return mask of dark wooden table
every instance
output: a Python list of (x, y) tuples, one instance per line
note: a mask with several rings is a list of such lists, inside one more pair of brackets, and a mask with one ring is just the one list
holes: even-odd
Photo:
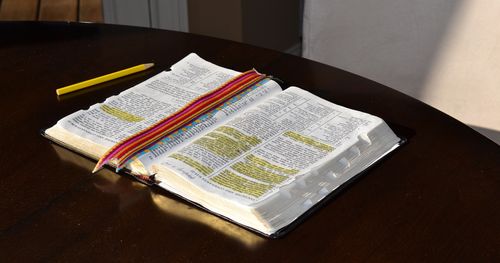
[[(347, 72), (294, 56), (233, 42), (182, 33), (131, 27), (66, 23), (7, 23), (0, 23), (0, 139), (0, 261), (140, 261), (281, 261), (363, 261), (376, 262), (399, 261), (500, 261), (500, 147), (460, 122), (425, 104), (382, 85)], [(202, 57), (217, 64), (239, 70), (252, 68), (276, 76), (290, 84), (302, 87), (333, 102), (377, 115), (389, 122), (396, 132), (409, 138), (409, 142), (371, 170), (285, 237), (275, 240), (263, 238), (197, 209), (162, 190), (149, 188), (107, 170), (91, 175), (93, 162), (52, 144), (39, 134), (41, 129), (51, 126), (60, 118), (79, 109), (85, 108), (148, 78), (182, 58), (190, 52), (196, 52)], [(155, 62), (157, 66), (152, 70), (57, 99), (55, 88), (107, 73), (111, 71), (146, 62)]]

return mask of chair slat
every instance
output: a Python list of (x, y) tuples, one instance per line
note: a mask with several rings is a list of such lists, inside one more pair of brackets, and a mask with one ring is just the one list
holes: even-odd
[(2, 0), (0, 8), (0, 20), (36, 20), (37, 16), (39, 0)]
[(40, 0), (40, 7), (39, 20), (46, 21), (77, 21), (78, 17), (77, 15), (78, 5), (78, 0)]
[(92, 22), (103, 22), (102, 1), (103, 0), (80, 0), (79, 17), (79, 21)]

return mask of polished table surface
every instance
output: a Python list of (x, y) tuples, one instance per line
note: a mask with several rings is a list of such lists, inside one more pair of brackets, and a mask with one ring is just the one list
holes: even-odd
[[(153, 261), (239, 261), (246, 262), (275, 261), (363, 261), (376, 262), (399, 261), (500, 261), (500, 147), (460, 122), (429, 106), (394, 90), (356, 75), (298, 57), (234, 42), (183, 33), (122, 26), (64, 23), (0, 22), (0, 126), (0, 261)], [(277, 240), (266, 239), (200, 210), (160, 189), (146, 187), (125, 176), (118, 175), (107, 169), (92, 175), (93, 162), (51, 143), (40, 135), (41, 130), (54, 124), (59, 119), (77, 110), (85, 108), (148, 78), (172, 65), (190, 52), (196, 52), (202, 57), (217, 64), (242, 71), (254, 67), (260, 71), (278, 77), (290, 85), (296, 85), (338, 104), (374, 114), (386, 120), (397, 133), (408, 138), (409, 142), (370, 170), (287, 235)], [(156, 63), (154, 69), (81, 92), (58, 98), (55, 93), (56, 88), (148, 61)]]

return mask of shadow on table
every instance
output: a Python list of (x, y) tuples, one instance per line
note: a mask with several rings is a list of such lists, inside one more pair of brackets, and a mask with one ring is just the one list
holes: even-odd
[[(260, 236), (209, 213), (206, 212), (185, 202), (170, 197), (168, 193), (162, 194), (156, 189), (149, 188), (142, 184), (135, 181), (129, 175), (123, 174), (119, 175), (108, 169), (104, 169), (95, 174), (94, 186), (100, 191), (106, 193), (115, 195), (119, 197), (119, 208), (121, 211), (134, 204), (140, 201), (143, 202), (145, 197), (151, 201), (161, 212), (171, 216), (194, 222), (199, 223), (223, 234), (228, 237), (237, 241), (251, 249), (256, 248), (261, 244), (265, 242), (266, 238)], [(88, 171), (89, 175), (93, 169), (95, 162), (79, 155), (58, 145), (53, 144), (53, 148), (61, 160), (75, 165)]]

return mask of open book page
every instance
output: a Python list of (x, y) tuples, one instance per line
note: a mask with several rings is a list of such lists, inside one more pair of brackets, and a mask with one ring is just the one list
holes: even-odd
[[(249, 205), (263, 200), (278, 191), (280, 187), (290, 183), (303, 174), (340, 154), (356, 141), (359, 134), (366, 133), (382, 122), (378, 117), (348, 109), (329, 102), (299, 88), (291, 87), (241, 113), (202, 137), (161, 159), (161, 164), (152, 166), (156, 169), (164, 167), (173, 170), (189, 182), (207, 191), (244, 205)], [(180, 193), (177, 187), (169, 185), (170, 181), (166, 180), (159, 185), (188, 197), (189, 193)]]
[(230, 117), (258, 102), (281, 91), (281, 87), (275, 82), (269, 79), (265, 79), (254, 85), (231, 99), (220, 106), (201, 116), (185, 126), (159, 141), (152, 146), (139, 153), (132, 163), (132, 171), (141, 174), (150, 174), (152, 165), (158, 160), (183, 146), (202, 135), (213, 127), (225, 121)]
[(76, 135), (101, 145), (109, 147), (166, 117), (201, 95), (217, 87), (239, 73), (210, 63), (202, 59), (195, 54), (191, 54), (186, 57), (171, 67), (171, 71), (165, 71), (115, 96), (110, 97), (102, 103), (95, 104), (87, 110), (81, 110), (62, 119), (57, 123), (64, 129)]

